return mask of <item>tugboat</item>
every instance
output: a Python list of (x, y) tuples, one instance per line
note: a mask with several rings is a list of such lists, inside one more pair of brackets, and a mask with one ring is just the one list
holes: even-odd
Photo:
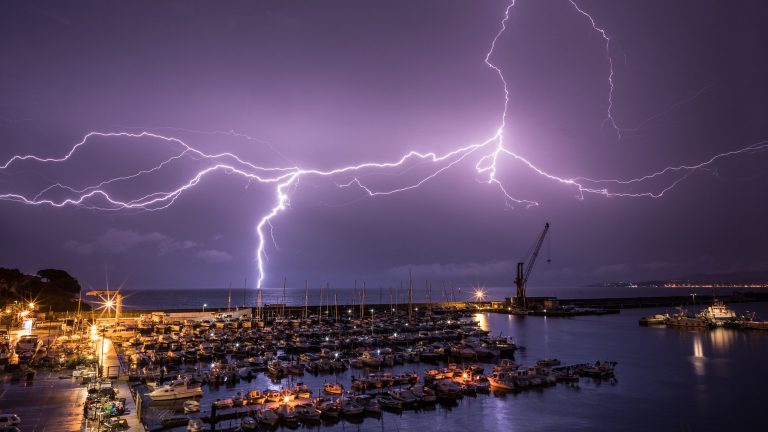
[(723, 326), (726, 322), (735, 321), (737, 318), (736, 312), (726, 306), (722, 301), (715, 298), (712, 305), (708, 307), (698, 314), (697, 316), (710, 322), (715, 324), (717, 326)]

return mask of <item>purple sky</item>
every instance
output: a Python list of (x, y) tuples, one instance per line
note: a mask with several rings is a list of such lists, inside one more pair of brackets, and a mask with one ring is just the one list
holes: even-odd
[[(143, 2), (5, 2), (0, 18), (0, 166), (16, 154), (61, 158), (90, 131), (135, 133), (144, 130), (177, 138), (208, 153), (232, 152), (259, 166), (328, 170), (362, 162), (397, 160), (410, 150), (443, 153), (491, 138), (500, 124), (505, 99), (501, 80), (483, 61), (504, 16), (505, 1)], [(506, 206), (503, 193), (474, 168), (480, 157), (471, 156), (416, 189), (371, 199), (359, 187), (337, 188), (353, 176), (303, 176), (290, 191), (290, 207), (272, 220), (275, 244), (267, 243), (266, 285), (311, 283), (350, 286), (355, 278), (372, 286), (398, 285), (411, 268), (417, 278), (461, 284), (512, 285), (514, 264), (527, 252), (547, 220), (551, 223), (551, 263), (539, 262), (530, 286), (572, 286), (604, 280), (647, 279), (703, 272), (767, 270), (768, 153), (752, 152), (722, 158), (700, 170), (671, 173), (630, 187), (607, 184), (620, 193), (657, 193), (685, 175), (689, 176), (658, 199), (586, 195), (580, 201), (578, 188), (548, 179), (510, 156), (497, 160), (498, 178), (512, 197), (539, 202), (537, 207)], [(490, 60), (503, 71), (510, 95), (503, 145), (550, 174), (563, 177), (634, 179), (671, 166), (700, 163), (719, 153), (739, 150), (768, 138), (768, 9), (762, 1), (576, 1), (611, 38), (610, 53), (614, 68), (613, 117), (620, 134), (606, 120), (609, 101), (609, 65), (602, 37), (568, 0), (519, 0)], [(256, 280), (256, 224), (275, 204), (275, 188), (219, 171), (205, 178), (166, 209), (155, 211), (104, 211), (0, 201), (0, 265), (30, 271), (48, 267), (64, 268), (87, 285), (100, 286), (105, 276), (134, 288), (216, 287)], [(18, 193), (30, 198), (54, 182), (80, 188), (156, 166), (180, 149), (159, 139), (94, 137), (63, 164), (19, 161), (0, 171), (0, 194)], [(178, 187), (210, 161), (183, 157), (162, 171), (110, 186), (110, 193), (125, 199)], [(404, 187), (435, 171), (435, 163), (408, 163), (403, 168), (357, 172), (364, 184), (381, 190)], [(67, 194), (54, 191), (48, 198), (59, 199)]]

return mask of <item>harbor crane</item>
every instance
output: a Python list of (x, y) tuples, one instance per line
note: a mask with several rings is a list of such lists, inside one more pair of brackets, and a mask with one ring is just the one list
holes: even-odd
[(525, 309), (527, 308), (526, 285), (532, 271), (540, 250), (543, 244), (545, 238), (551, 225), (547, 222), (537, 241), (526, 266), (524, 261), (517, 264), (517, 275), (515, 279), (515, 284), (517, 289), (516, 293), (515, 302), (516, 306)]

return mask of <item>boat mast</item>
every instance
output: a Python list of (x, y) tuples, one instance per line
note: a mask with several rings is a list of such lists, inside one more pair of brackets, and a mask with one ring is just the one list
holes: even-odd
[(305, 280), (305, 298), (304, 313), (304, 317), (305, 321), (307, 319), (308, 309), (308, 282), (309, 281)]
[(334, 297), (335, 315), (335, 321), (337, 325), (338, 323), (339, 318), (338, 315), (338, 309), (337, 296), (335, 292), (334, 293)]
[(281, 317), (283, 320), (285, 317), (285, 313), (286, 293), (287, 278), (288, 277), (284, 276), (284, 281), (282, 295)]
[(247, 284), (247, 278), (244, 279), (243, 294), (243, 300), (242, 304), (243, 308), (245, 308), (247, 303), (246, 302)]
[(229, 284), (228, 295), (228, 300), (227, 305), (228, 303), (227, 311), (229, 314), (231, 307), (231, 296), (232, 292), (231, 285), (231, 280)]
[(320, 289), (320, 295), (319, 310), (318, 314), (322, 320), (322, 315), (323, 297), (323, 288), (321, 284)]
[(412, 315), (412, 294), (413, 288), (412, 273), (410, 269), (409, 272), (409, 276), (408, 297), (408, 318), (410, 322)]
[(432, 293), (431, 284), (428, 280), (427, 282), (427, 298), (429, 311), (431, 312), (432, 310), (433, 305), (432, 304)]
[(365, 309), (365, 295), (366, 283), (364, 280), (361, 294), (361, 298), (360, 309), (361, 311), (360, 315), (362, 321), (364, 319)]

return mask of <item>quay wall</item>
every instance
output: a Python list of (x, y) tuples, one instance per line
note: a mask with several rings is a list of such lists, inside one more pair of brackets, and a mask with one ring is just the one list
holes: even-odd
[[(697, 306), (709, 306), (712, 302), (712, 297), (704, 295), (697, 295), (695, 298), (689, 295), (683, 295), (681, 296), (641, 297), (611, 298), (575, 299), (560, 299), (559, 304), (587, 308), (618, 309), (656, 307)], [(736, 292), (729, 295), (720, 295), (716, 298), (728, 304), (733, 303), (761, 302), (768, 301), (768, 294), (764, 293), (756, 293), (750, 292), (744, 293)]]

